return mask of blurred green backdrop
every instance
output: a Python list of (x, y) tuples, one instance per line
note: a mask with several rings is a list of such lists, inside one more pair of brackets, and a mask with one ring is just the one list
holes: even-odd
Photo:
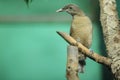
[[(45, 0), (33, 0), (33, 2), (29, 4), (29, 9), (27, 6), (24, 1), (25, 0), (0, 0), (0, 53), (0, 80), (66, 80), (65, 76), (66, 72), (65, 73), (66, 67), (66, 57), (67, 53), (66, 48), (68, 44), (59, 36), (57, 35), (56, 31), (63, 31), (69, 33), (70, 24), (71, 20), (71, 16), (65, 13), (56, 13), (55, 11), (60, 8), (67, 4), (72, 3), (78, 4), (91, 19), (93, 24), (94, 32), (94, 34), (92, 48), (95, 52), (100, 53), (105, 53), (105, 49), (104, 42), (102, 38), (102, 31), (101, 26), (99, 20), (99, 6), (98, 0), (51, 0), (53, 1)], [(109, 74), (108, 73), (107, 69), (105, 69), (99, 64), (87, 58), (87, 63), (85, 71), (85, 73), (79, 75), (81, 80), (104, 80), (111, 79)], [(117, 0), (118, 5), (120, 2), (119, 0)]]

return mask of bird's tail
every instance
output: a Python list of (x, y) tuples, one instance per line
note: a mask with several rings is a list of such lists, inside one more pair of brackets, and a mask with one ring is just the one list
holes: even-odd
[(80, 73), (84, 73), (84, 66), (86, 65), (85, 58), (86, 60), (86, 56), (79, 51), (79, 58), (78, 56), (79, 60), (78, 63), (79, 61), (79, 65), (78, 69)]
[(84, 73), (84, 67), (86, 64), (85, 60), (79, 60), (79, 64), (78, 69), (80, 73)]

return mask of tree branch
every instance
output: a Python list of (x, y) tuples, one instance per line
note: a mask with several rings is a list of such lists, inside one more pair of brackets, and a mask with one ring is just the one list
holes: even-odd
[(118, 13), (116, 7), (117, 7), (116, 2), (118, 0), (99, 0), (100, 4), (100, 18), (102, 26), (104, 36), (104, 40), (106, 45), (106, 49), (107, 51), (108, 57), (112, 59), (111, 70), (110, 68), (112, 75), (113, 73), (114, 79), (115, 80), (120, 80), (120, 27)]
[(118, 15), (116, 7), (116, 0), (106, 0), (108, 1), (104, 0), (99, 0), (100, 4), (100, 18), (103, 31), (105, 44), (106, 44), (107, 53), (110, 58), (114, 57), (113, 56), (118, 54), (119, 52), (120, 54), (119, 48), (120, 50), (120, 43), (119, 45), (120, 41), (120, 36), (119, 31), (120, 33), (120, 27), (118, 19)]
[(111, 59), (100, 55), (94, 52), (92, 52), (87, 48), (80, 43), (78, 42), (70, 36), (67, 34), (63, 32), (59, 32), (57, 31), (58, 34), (71, 45), (79, 47), (77, 48), (83, 52), (83, 54), (84, 54), (88, 57), (97, 62), (104, 65), (109, 66), (110, 66), (112, 61), (111, 60)]
[(68, 46), (67, 49), (67, 61), (66, 72), (66, 76), (67, 80), (79, 80), (78, 73), (78, 64), (79, 66), (78, 61), (78, 48), (74, 46)]

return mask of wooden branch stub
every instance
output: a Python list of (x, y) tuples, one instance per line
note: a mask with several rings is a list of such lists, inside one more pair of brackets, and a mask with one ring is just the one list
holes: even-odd
[(70, 44), (72, 45), (76, 45), (77, 41), (71, 37), (69, 37), (69, 35), (63, 32), (61, 32), (57, 31), (58, 34), (66, 41)]
[(110, 66), (112, 61), (111, 60), (111, 59), (100, 55), (94, 52), (92, 52), (87, 48), (80, 43), (78, 42), (70, 36), (67, 34), (63, 32), (57, 32), (61, 37), (67, 41), (70, 45), (77, 46), (79, 50), (81, 50), (83, 53), (84, 54), (88, 57), (97, 62), (103, 64), (107, 66)]
[(67, 47), (67, 61), (66, 72), (66, 76), (67, 80), (79, 80), (78, 73), (78, 48), (75, 46), (71, 46), (71, 45)]

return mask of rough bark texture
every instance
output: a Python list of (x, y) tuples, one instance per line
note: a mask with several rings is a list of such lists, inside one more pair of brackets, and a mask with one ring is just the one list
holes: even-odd
[(66, 74), (67, 80), (79, 80), (78, 73), (78, 48), (74, 46), (68, 46), (67, 51), (67, 63)]
[(100, 18), (103, 30), (104, 38), (105, 42), (108, 55), (108, 57), (112, 59), (111, 70), (115, 78), (114, 79), (116, 80), (120, 80), (120, 30), (118, 18), (118, 14), (116, 8), (116, 1), (114, 0), (99, 0), (100, 4), (100, 9), (101, 13)]

